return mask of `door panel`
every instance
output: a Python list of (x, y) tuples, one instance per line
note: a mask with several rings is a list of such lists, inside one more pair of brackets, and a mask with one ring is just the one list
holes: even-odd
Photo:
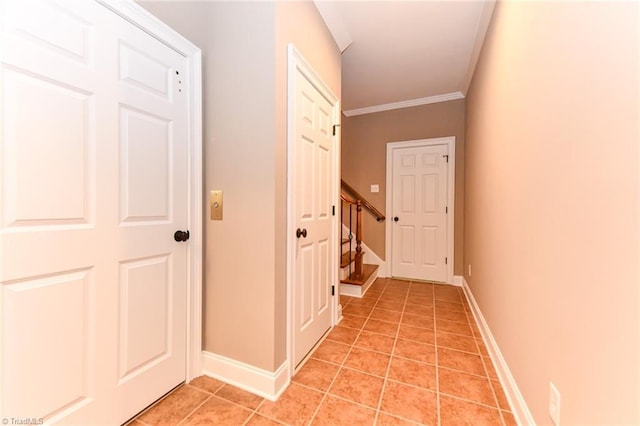
[[(314, 314), (313, 303), (314, 297), (313, 292), (314, 288), (310, 285), (302, 285), (298, 290), (298, 301), (301, 303), (298, 305), (299, 319), (297, 326), (300, 332), (304, 332), (314, 320)], [(312, 242), (307, 244), (301, 244), (299, 250), (299, 265), (298, 263), (299, 273), (298, 278), (301, 282), (314, 284), (314, 250)]]
[(423, 226), (421, 239), (422, 245), (422, 264), (425, 265), (433, 266), (437, 265), (438, 259), (439, 250), (438, 243), (438, 228), (431, 226)]
[(446, 281), (446, 251), (447, 247), (446, 216), (447, 173), (448, 167), (446, 160), (448, 152), (447, 144), (417, 147), (397, 148), (393, 150), (392, 179), (392, 197), (393, 215), (398, 217), (399, 221), (392, 224), (391, 252), (392, 276), (442, 282)]
[(400, 188), (401, 192), (400, 197), (401, 202), (400, 211), (404, 214), (415, 214), (415, 176), (411, 175), (400, 175)]
[[(3, 88), (4, 129), (3, 178), (5, 190), (3, 196), (3, 226), (10, 227), (87, 224), (90, 220), (89, 215), (92, 193), (92, 186), (89, 180), (93, 167), (87, 154), (93, 147), (94, 140), (90, 137), (94, 126), (91, 112), (93, 104), (88, 93), (80, 88), (48, 80), (42, 76), (33, 75), (27, 71), (7, 67), (3, 73)], [(38, 192), (34, 191), (31, 185), (38, 181)], [(37, 132), (33, 131), (34, 122), (39, 124)]]
[(415, 261), (415, 226), (402, 225), (400, 227), (401, 257), (400, 255), (401, 263), (406, 264), (412, 265)]
[(317, 299), (317, 310), (319, 315), (321, 316), (325, 310), (330, 309), (329, 303), (330, 295), (326, 289), (330, 287), (331, 266), (330, 259), (330, 250), (329, 239), (325, 238), (317, 242), (318, 248), (318, 278), (319, 284), (317, 287), (318, 294), (316, 295)]
[[(95, 362), (91, 354), (95, 352), (95, 330), (92, 311), (95, 280), (91, 268), (69, 272), (56, 273), (46, 277), (31, 277), (20, 280), (4, 287), (3, 322), (20, 333), (3, 333), (3, 346), (13, 349), (3, 353), (3, 364), (13, 367), (3, 369), (3, 383), (17, 383), (29, 389), (28, 397), (19, 392), (4, 392), (5, 407), (11, 407), (11, 415), (17, 418), (38, 417), (51, 417), (65, 409), (76, 409), (90, 402), (89, 386), (94, 377)], [(38, 335), (38, 339), (26, 337)]]
[[(170, 333), (171, 315), (169, 310), (172, 284), (168, 271), (171, 262), (167, 255), (135, 260), (120, 263), (120, 309), (119, 322), (120, 326), (119, 339), (119, 382), (130, 380), (132, 376), (150, 368), (166, 357), (170, 350)], [(148, 304), (149, 294), (155, 294), (155, 300), (153, 304)], [(138, 314), (145, 311), (145, 315)]]
[(437, 214), (437, 208), (441, 206), (441, 202), (438, 200), (439, 190), (438, 192), (439, 184), (439, 176), (436, 174), (426, 174), (422, 176), (422, 203), (423, 207), (422, 212), (424, 214)]
[[(172, 164), (171, 153), (172, 122), (152, 115), (121, 106), (120, 110), (121, 142), (121, 166), (120, 170), (122, 222), (159, 221), (169, 221), (171, 205), (170, 199), (172, 178), (170, 165)], [(145, 173), (139, 173), (140, 170), (145, 170)], [(148, 155), (153, 151), (153, 156)]]
[(185, 58), (94, 1), (3, 2), (2, 27), (3, 54), (0, 69), (0, 118), (2, 125), (0, 144), (0, 272), (0, 287), (2, 294), (2, 417), (43, 417), (46, 421), (77, 424), (122, 423), (183, 380), (185, 376), (186, 305), (186, 244), (174, 242), (172, 233), (187, 226), (187, 105), (188, 79), (184, 78)]
[(161, 99), (170, 101), (171, 93), (171, 84), (170, 67), (160, 62), (155, 58), (139, 50), (125, 41), (120, 40), (119, 47), (119, 56), (120, 60), (119, 73), (119, 77), (121, 81), (133, 87), (150, 94), (160, 97)]
[(295, 335), (294, 340), (295, 364), (297, 365), (331, 326), (331, 282), (333, 263), (331, 255), (334, 244), (332, 231), (333, 221), (331, 212), (332, 188), (334, 188), (333, 173), (334, 150), (331, 129), (332, 124), (331, 117), (333, 107), (298, 69), (297, 69), (294, 107), (296, 112), (295, 127), (295, 163), (293, 195), (296, 224), (296, 229), (305, 229), (307, 233), (306, 237), (302, 236), (296, 240), (295, 255), (294, 301)]

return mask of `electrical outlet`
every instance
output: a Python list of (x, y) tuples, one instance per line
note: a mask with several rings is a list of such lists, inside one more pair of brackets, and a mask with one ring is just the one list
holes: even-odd
[(560, 405), (561, 399), (560, 394), (558, 390), (552, 382), (550, 382), (549, 391), (549, 414), (553, 422), (556, 426), (560, 426)]
[(471, 277), (472, 270), (471, 268), (471, 264), (468, 264), (468, 276)]

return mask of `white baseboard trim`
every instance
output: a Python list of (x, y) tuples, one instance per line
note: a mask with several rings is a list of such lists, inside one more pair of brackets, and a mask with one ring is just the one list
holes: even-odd
[(452, 285), (460, 287), (463, 287), (463, 283), (464, 277), (462, 276), (454, 275)]
[(360, 287), (361, 286), (342, 283), (340, 285), (340, 295), (352, 297), (361, 298), (362, 297), (362, 293)]
[(289, 370), (288, 361), (285, 361), (275, 372), (271, 372), (216, 354), (204, 351), (202, 353), (202, 373), (213, 378), (220, 380), (265, 398), (271, 401), (275, 401), (287, 387), (290, 381), (288, 374)]
[(521, 393), (513, 376), (510, 371), (504, 358), (474, 297), (464, 277), (461, 277), (463, 289), (481, 333), (486, 346), (495, 367), (499, 380), (502, 385), (516, 421), (518, 425), (536, 425), (535, 421)]
[(374, 273), (368, 278), (366, 282), (361, 285), (355, 285), (344, 283), (340, 283), (340, 294), (342, 295), (354, 297), (358, 298), (362, 298), (376, 279), (377, 279), (377, 273)]

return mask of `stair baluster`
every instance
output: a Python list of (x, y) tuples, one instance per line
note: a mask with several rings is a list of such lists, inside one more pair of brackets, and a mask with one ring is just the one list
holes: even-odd
[(363, 275), (363, 264), (362, 241), (362, 200), (358, 199), (356, 202), (356, 229), (355, 270), (355, 274), (358, 279), (362, 279)]

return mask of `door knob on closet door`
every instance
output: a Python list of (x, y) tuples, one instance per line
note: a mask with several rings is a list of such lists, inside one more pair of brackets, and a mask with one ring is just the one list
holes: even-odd
[(186, 241), (189, 239), (190, 235), (189, 231), (183, 231), (179, 230), (174, 233), (174, 240), (178, 242), (181, 242)]
[(302, 229), (298, 228), (296, 232), (296, 235), (298, 239), (302, 236), (304, 238), (308, 237), (307, 236), (307, 231), (306, 229)]
[(399, 219), (396, 215), (393, 219), (394, 222), (398, 222), (399, 220)]

